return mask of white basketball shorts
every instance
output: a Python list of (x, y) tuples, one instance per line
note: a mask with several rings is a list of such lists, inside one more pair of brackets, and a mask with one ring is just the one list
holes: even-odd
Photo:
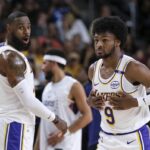
[(33, 146), (34, 130), (34, 125), (27, 125), (16, 122), (7, 123), (3, 121), (0, 121), (0, 150), (33, 150)]
[(134, 132), (130, 133), (121, 134), (115, 135), (109, 133), (108, 135), (106, 132), (100, 132), (99, 144), (98, 145), (97, 150), (150, 150), (150, 138), (149, 127), (145, 125), (146, 126), (144, 126), (138, 130)]

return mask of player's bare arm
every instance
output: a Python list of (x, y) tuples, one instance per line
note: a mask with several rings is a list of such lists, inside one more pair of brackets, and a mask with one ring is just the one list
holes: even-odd
[(77, 83), (74, 83), (71, 89), (70, 93), (69, 98), (74, 100), (76, 104), (78, 109), (81, 113), (81, 117), (80, 117), (70, 126), (69, 127), (69, 131), (71, 132), (75, 132), (79, 129), (84, 127), (92, 120), (92, 116), (91, 111), (86, 101), (86, 97), (85, 92), (82, 86), (79, 82), (75, 82)]
[(19, 83), (20, 81), (24, 79), (24, 73), (26, 69), (26, 65), (24, 59), (16, 52), (9, 50), (8, 50), (4, 52), (0, 55), (0, 59), (2, 66), (1, 64), (0, 73), (5, 76), (6, 76), (11, 86), (13, 87)]
[(132, 84), (137, 83), (141, 84), (148, 88), (149, 86), (150, 88), (150, 71), (148, 67), (141, 63), (137, 61), (135, 62), (134, 60), (132, 63), (131, 61), (127, 67), (125, 74), (126, 77)]
[[(130, 62), (129, 65), (128, 65), (125, 73), (125, 77), (133, 84), (141, 84), (148, 88), (149, 86), (150, 88), (150, 70), (143, 64), (137, 61), (132, 61), (134, 62)], [(137, 99), (132, 97), (132, 96), (126, 93), (120, 92), (119, 93), (120, 97), (116, 96), (112, 97), (110, 100), (110, 104), (112, 105), (114, 109), (123, 110), (125, 109), (129, 109), (133, 107), (138, 107), (139, 105)], [(143, 102), (142, 100), (139, 101)]]

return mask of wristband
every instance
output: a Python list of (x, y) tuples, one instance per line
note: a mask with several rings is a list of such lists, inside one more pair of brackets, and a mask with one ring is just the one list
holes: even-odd
[(72, 135), (71, 134), (71, 133), (68, 128), (67, 131), (64, 135), (64, 137)]
[(52, 121), (55, 125), (56, 124), (59, 122), (59, 118), (56, 114), (55, 117), (56, 118)]

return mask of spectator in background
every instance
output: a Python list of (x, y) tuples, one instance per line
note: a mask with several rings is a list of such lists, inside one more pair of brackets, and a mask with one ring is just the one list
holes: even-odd
[(140, 1), (141, 0), (137, 1), (138, 3), (138, 9), (139, 11), (138, 16), (138, 20), (137, 20), (138, 22), (137, 27), (138, 25), (138, 29), (139, 37), (140, 39), (146, 41), (146, 42), (150, 42), (150, 37), (149, 39), (150, 35), (150, 1), (148, 0), (144, 0)]
[(40, 36), (46, 36), (48, 31), (48, 26), (47, 28), (48, 24), (48, 15), (43, 11), (39, 11), (37, 15), (38, 17), (37, 18), (36, 25), (35, 23), (33, 30), (32, 28), (33, 31), (32, 35), (35, 36), (39, 37)]
[(146, 64), (146, 58), (144, 52), (144, 50), (140, 49), (138, 49), (135, 53), (134, 58), (144, 64)]
[(75, 35), (79, 34), (81, 37), (81, 41), (83, 44), (87, 44), (91, 43), (91, 41), (88, 31), (86, 27), (81, 19), (77, 19), (73, 13), (71, 12), (69, 12), (65, 14), (63, 20), (59, 25), (58, 28), (60, 32), (62, 41), (67, 40), (65, 39), (70, 40), (72, 40)]
[(65, 40), (64, 43), (64, 50), (68, 55), (73, 52), (76, 51), (74, 46), (73, 45), (72, 41), (68, 40)]
[(126, 51), (125, 50), (126, 54), (130, 55), (134, 55), (138, 49), (138, 46), (136, 42), (134, 37), (133, 37), (131, 33), (128, 33), (127, 38), (127, 39), (125, 47)]
[(105, 3), (99, 6), (100, 7), (99, 10), (99, 17), (102, 17), (111, 16), (112, 12), (111, 10), (111, 6), (108, 4)]
[(51, 47), (59, 49), (62, 49), (63, 45), (63, 43), (62, 43), (60, 38), (60, 34), (56, 26), (53, 22), (49, 22), (48, 25), (48, 30), (47, 39), (49, 42), (51, 46)]
[(85, 49), (83, 49), (81, 57), (81, 64), (83, 64), (83, 66), (87, 72), (89, 66), (91, 63), (92, 62), (96, 60), (96, 57), (93, 46), (89, 45), (90, 46), (85, 47)]
[(81, 83), (85, 83), (83, 82), (87, 81), (88, 78), (85, 70), (80, 63), (80, 55), (78, 53), (74, 52), (73, 52), (69, 54), (68, 59), (68, 63), (65, 69), (66, 72), (70, 74), (75, 78), (81, 82)]

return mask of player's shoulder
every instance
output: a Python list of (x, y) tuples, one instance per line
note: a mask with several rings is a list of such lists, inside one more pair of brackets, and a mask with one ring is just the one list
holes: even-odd
[(10, 55), (19, 56), (23, 57), (22, 54), (13, 47), (11, 45), (3, 44), (0, 46), (0, 54), (3, 55), (4, 58), (6, 54), (8, 56), (4, 59), (8, 59), (6, 58), (10, 56)]
[(65, 76), (65, 80), (67, 80), (67, 82), (73, 83), (78, 82), (77, 79), (74, 78), (74, 77), (67, 75)]
[(6, 45), (6, 42), (1, 42), (0, 44), (0, 48)]
[(95, 69), (96, 69), (97, 63), (101, 61), (101, 59), (100, 59), (96, 61), (89, 66), (88, 72), (88, 76), (90, 80), (92, 80)]
[(125, 72), (126, 76), (129, 76), (129, 78), (133, 76), (134, 78), (135, 76), (136, 75), (137, 75), (144, 71), (144, 73), (146, 69), (148, 71), (149, 70), (147, 66), (139, 61), (129, 56), (129, 58), (132, 58), (128, 60), (130, 61), (129, 62), (126, 67)]
[(128, 61), (136, 61), (134, 58), (128, 55), (126, 55), (124, 54), (122, 58), (122, 60), (127, 62)]
[(14, 72), (18, 72), (18, 70), (22, 70), (22, 71), (26, 69), (26, 64), (24, 59), (20, 53), (11, 46), (9, 45), (5, 45), (1, 47), (0, 48), (0, 55), (1, 63), (5, 65), (3, 66), (6, 73), (11, 71)]
[(6, 50), (15, 50), (12, 46), (8, 45), (7, 45), (4, 43), (0, 43), (0, 52), (2, 52)]
[(144, 64), (130, 56), (126, 55), (125, 54), (123, 58), (125, 58), (122, 60), (128, 63), (127, 68), (130, 69), (136, 69), (142, 66), (144, 66)]

